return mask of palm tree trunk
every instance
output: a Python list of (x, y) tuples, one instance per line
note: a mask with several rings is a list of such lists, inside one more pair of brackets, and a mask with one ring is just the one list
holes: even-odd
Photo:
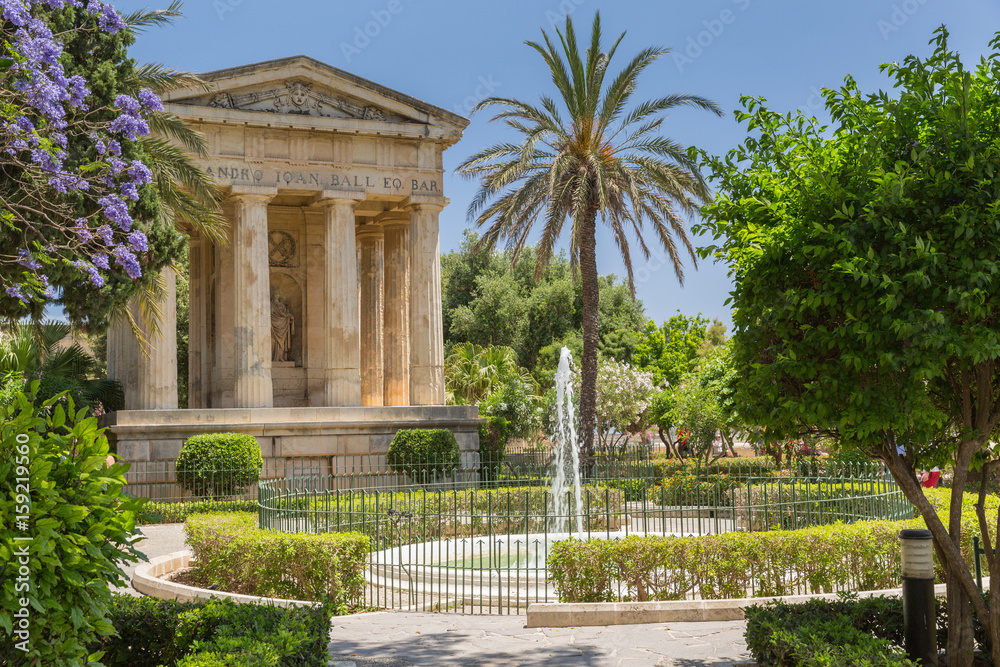
[(583, 312), (583, 357), (581, 361), (580, 420), (581, 451), (584, 469), (588, 471), (592, 470), (594, 463), (594, 436), (596, 425), (596, 386), (598, 362), (599, 287), (596, 254), (596, 209), (588, 209), (580, 222), (579, 235), (580, 269)]

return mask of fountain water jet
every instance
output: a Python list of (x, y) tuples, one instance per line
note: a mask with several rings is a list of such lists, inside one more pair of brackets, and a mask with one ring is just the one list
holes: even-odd
[(563, 347), (555, 379), (557, 398), (556, 412), (557, 416), (556, 433), (551, 435), (555, 449), (555, 457), (551, 488), (555, 514), (552, 528), (554, 532), (569, 532), (568, 518), (571, 513), (569, 487), (572, 483), (572, 498), (575, 502), (575, 507), (572, 513), (575, 518), (575, 527), (578, 534), (583, 534), (583, 508), (581, 484), (579, 443), (576, 430), (576, 408), (574, 402), (572, 382), (572, 356), (569, 348)]

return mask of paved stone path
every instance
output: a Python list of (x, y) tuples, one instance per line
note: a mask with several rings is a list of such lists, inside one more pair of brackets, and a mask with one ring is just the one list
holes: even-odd
[[(745, 622), (678, 623), (574, 628), (524, 628), (525, 616), (466, 615), (404, 612), (376, 612), (333, 618), (330, 636), (331, 667), (340, 667), (668, 667), (725, 666), (749, 659), (743, 636)], [(137, 547), (150, 558), (186, 548), (182, 523), (142, 527), (145, 538)], [(126, 568), (130, 579), (134, 570)], [(128, 593), (139, 594), (129, 587)]]

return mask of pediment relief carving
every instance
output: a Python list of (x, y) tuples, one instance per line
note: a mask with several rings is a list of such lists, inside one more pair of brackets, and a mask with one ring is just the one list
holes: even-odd
[(312, 83), (294, 80), (284, 82), (284, 86), (245, 92), (216, 92), (197, 98), (182, 101), (178, 100), (179, 104), (229, 109), (339, 118), (347, 118), (398, 123), (412, 121), (372, 105), (367, 105), (331, 95), (315, 89)]

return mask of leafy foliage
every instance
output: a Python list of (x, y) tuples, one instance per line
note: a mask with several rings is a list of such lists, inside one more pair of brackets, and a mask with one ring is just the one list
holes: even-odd
[[(107, 468), (108, 443), (95, 418), (86, 416), (86, 409), (77, 410), (72, 399), (37, 412), (31, 397), (20, 393), (12, 404), (0, 407), (0, 483), (5, 488), (0, 501), (0, 655), (19, 655), (38, 664), (84, 665), (88, 655), (87, 644), (113, 632), (108, 616), (112, 601), (110, 586), (127, 586), (120, 564), (138, 561), (142, 556), (136, 549), (135, 519), (144, 501), (130, 498), (123, 493), (127, 464), (117, 463)], [(18, 625), (22, 599), (27, 601), (30, 642), (26, 655), (13, 649), (14, 630)]]
[(274, 532), (259, 529), (257, 513), (226, 513), (192, 514), (185, 522), (185, 531), (195, 556), (199, 573), (212, 583), (227, 591), (267, 597), (327, 602), (336, 613), (345, 613), (356, 608), (363, 601), (365, 564), (369, 550), (368, 536), (348, 532), (321, 534)]
[(121, 385), (115, 381), (96, 377), (100, 363), (77, 342), (61, 348), (60, 344), (72, 331), (68, 324), (51, 321), (39, 323), (26, 320), (18, 323), (8, 331), (0, 333), (0, 377), (15, 376), (32, 379), (40, 379), (41, 383), (35, 398), (35, 404), (40, 405), (65, 390), (74, 398), (77, 405), (91, 407), (97, 414), (118, 410), (124, 406), (124, 397)]
[[(921, 510), (949, 569), (950, 628), (949, 654), (969, 655), (970, 617), (962, 600), (968, 599), (995, 637), (993, 661), (1000, 662), (1000, 618), (988, 610), (958, 552), (963, 492), (970, 468), (996, 459), (989, 444), (1000, 422), (1000, 304), (997, 213), (1000, 208), (1000, 124), (995, 122), (1000, 96), (1000, 35), (991, 42), (991, 52), (970, 72), (949, 45), (947, 31), (941, 27), (933, 39), (933, 55), (881, 66), (898, 92), (863, 95), (853, 78), (823, 96), (835, 126), (823, 128), (801, 115), (783, 115), (767, 108), (763, 100), (746, 97), (737, 116), (753, 135), (725, 158), (709, 159), (721, 196), (703, 210), (706, 227), (721, 243), (704, 251), (728, 261), (734, 283), (735, 365), (744, 371), (736, 397), (749, 421), (765, 426), (774, 437), (794, 437), (806, 429), (884, 460), (910, 500)], [(942, 465), (950, 459), (954, 467), (952, 518), (940, 521), (914, 479), (916, 467)], [(1000, 551), (990, 549), (987, 559), (1000, 564)], [(989, 536), (991, 524), (981, 519), (980, 531)]]
[(212, 498), (239, 494), (258, 481), (263, 464), (259, 442), (253, 436), (236, 433), (217, 433), (193, 436), (184, 443), (176, 461), (176, 471), (178, 483), (196, 496)]
[(428, 482), (458, 469), (460, 462), (460, 450), (453, 432), (447, 429), (399, 429), (391, 441), (387, 457), (387, 463), (393, 472), (408, 475), (422, 482)]
[(108, 667), (160, 667), (166, 665), (215, 667), (225, 665), (237, 666), (244, 665), (283, 667), (326, 667), (330, 611), (324, 606), (283, 608), (266, 605), (239, 604), (227, 599), (215, 599), (205, 602), (181, 602), (115, 594), (109, 618), (117, 634), (92, 645), (91, 650), (105, 652), (101, 662)]
[(773, 666), (826, 665), (831, 667), (876, 666), (910, 667), (916, 664), (906, 659), (902, 649), (904, 634), (902, 600), (897, 597), (872, 597), (859, 599), (848, 597), (833, 601), (817, 599), (793, 605), (782, 602), (766, 606), (754, 605), (746, 609), (747, 629), (745, 634), (749, 651), (758, 664)]

